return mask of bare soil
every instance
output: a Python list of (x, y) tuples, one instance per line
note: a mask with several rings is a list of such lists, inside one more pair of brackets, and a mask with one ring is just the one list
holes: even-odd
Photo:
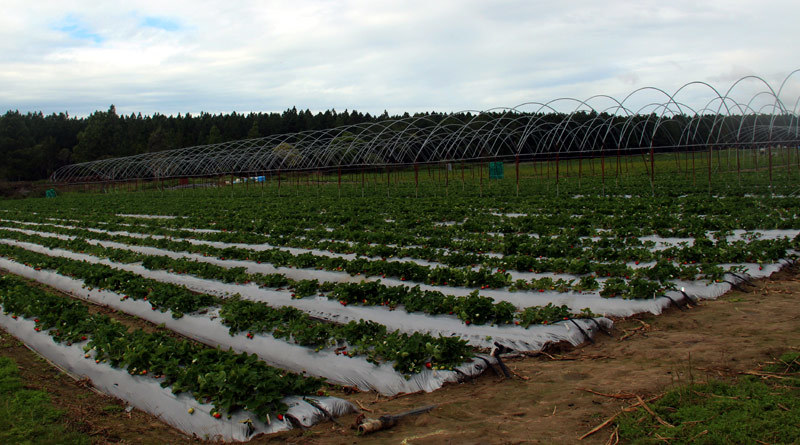
[[(632, 402), (589, 392), (608, 394), (628, 393), (648, 397), (660, 394), (676, 384), (713, 379), (731, 379), (788, 350), (800, 348), (800, 272), (795, 268), (756, 282), (757, 288), (748, 287), (749, 292), (734, 291), (714, 301), (706, 301), (685, 311), (671, 309), (660, 316), (646, 315), (617, 321), (612, 337), (601, 335), (596, 338), (596, 343), (561, 352), (553, 350), (534, 358), (528, 357), (506, 361), (508, 366), (520, 376), (506, 379), (488, 372), (472, 382), (450, 385), (432, 393), (386, 398), (373, 393), (333, 394), (351, 400), (372, 411), (366, 416), (373, 417), (433, 404), (438, 405), (429, 413), (405, 419), (392, 429), (358, 437), (350, 427), (356, 416), (350, 415), (339, 419), (341, 426), (326, 422), (306, 431), (296, 430), (255, 439), (252, 443), (366, 444), (377, 443), (427, 444), (536, 443), (605, 443), (611, 430), (604, 429), (580, 442), (580, 437)], [(50, 391), (56, 405), (67, 410), (66, 418), (70, 427), (92, 434), (98, 442), (145, 443), (184, 443), (192, 440), (152, 417), (134, 409), (130, 414), (110, 406), (123, 407), (122, 403), (90, 391), (54, 369), (7, 334), (0, 332), (0, 354), (11, 357), (19, 363), (22, 376), (30, 387)]]
[(153, 416), (136, 409), (127, 412), (125, 403), (115, 398), (98, 393), (92, 390), (89, 382), (75, 380), (59, 370), (4, 331), (0, 329), (0, 354), (16, 361), (25, 388), (44, 391), (49, 394), (55, 406), (65, 412), (63, 417), (68, 429), (82, 432), (92, 437), (93, 443), (128, 443), (133, 444), (180, 443), (189, 442), (188, 437)]

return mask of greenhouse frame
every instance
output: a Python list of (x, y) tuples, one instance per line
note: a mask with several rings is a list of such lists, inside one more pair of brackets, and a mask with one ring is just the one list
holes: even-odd
[[(496, 161), (500, 160), (531, 161), (558, 158), (601, 158), (638, 153), (682, 152), (726, 148), (759, 149), (772, 146), (795, 147), (800, 141), (799, 98), (792, 103), (779, 99), (795, 70), (776, 89), (759, 76), (747, 76), (735, 81), (724, 94), (706, 82), (689, 82), (671, 94), (654, 87), (639, 88), (620, 100), (606, 95), (596, 95), (584, 100), (561, 98), (544, 103), (530, 102), (513, 107), (445, 114), (426, 114), (312, 131), (273, 135), (261, 138), (232, 141), (74, 164), (60, 168), (50, 178), (56, 183), (91, 183), (232, 175), (248, 177), (286, 172), (350, 171), (368, 168), (394, 168), (436, 163)], [(710, 97), (702, 108), (693, 108), (680, 100), (689, 91), (698, 89)], [(761, 91), (743, 98), (735, 94), (743, 83), (756, 83)], [(629, 106), (645, 95), (663, 98), (636, 108)]]

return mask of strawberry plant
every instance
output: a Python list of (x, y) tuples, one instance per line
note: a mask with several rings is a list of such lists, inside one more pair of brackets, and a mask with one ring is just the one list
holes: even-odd
[(82, 338), (89, 339), (83, 350), (91, 352), (97, 363), (107, 363), (114, 367), (125, 369), (131, 374), (143, 376), (163, 376), (162, 386), (171, 388), (174, 393), (188, 392), (199, 401), (209, 400), (214, 406), (216, 412), (231, 413), (241, 410), (251, 411), (264, 421), (270, 413), (285, 412), (287, 406), (280, 400), (289, 395), (315, 394), (321, 386), (322, 380), (297, 375), (268, 366), (254, 355), (242, 354), (207, 347), (162, 333), (149, 333), (138, 329), (132, 330), (104, 315), (90, 314), (86, 306), (76, 301), (29, 286), (24, 280), (7, 275), (0, 277), (0, 304), (5, 312), (28, 318), (37, 317), (37, 326), (46, 331), (58, 342), (70, 343)]

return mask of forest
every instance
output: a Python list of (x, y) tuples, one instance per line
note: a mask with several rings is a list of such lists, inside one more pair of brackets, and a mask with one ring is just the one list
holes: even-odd
[(73, 117), (65, 113), (46, 115), (40, 112), (23, 114), (18, 111), (9, 111), (0, 117), (0, 156), (4, 161), (0, 167), (0, 180), (16, 181), (45, 179), (59, 167), (74, 163), (166, 150), (188, 146), (210, 144), (232, 140), (261, 137), (278, 134), (320, 129), (390, 118), (388, 113), (374, 116), (368, 113), (330, 110), (314, 114), (307, 109), (299, 111), (294, 107), (281, 113), (219, 114), (202, 113), (198, 115), (184, 114), (169, 116), (157, 113), (149, 117), (141, 114), (119, 115), (112, 104), (107, 111), (97, 111), (86, 117)]
[[(107, 111), (96, 111), (86, 117), (71, 117), (66, 113), (46, 115), (40, 112), (23, 114), (18, 111), (9, 111), (0, 117), (0, 155), (4, 161), (0, 166), (0, 181), (33, 181), (47, 178), (60, 167), (71, 164), (229, 141), (308, 131), (412, 117), (408, 114), (390, 116), (386, 111), (379, 115), (350, 111), (339, 112), (335, 110), (313, 113), (309, 110), (300, 111), (294, 107), (283, 112), (212, 114), (203, 112), (195, 116), (189, 113), (168, 116), (157, 113), (151, 116), (141, 114), (119, 115), (112, 104)], [(660, 117), (655, 114), (640, 114), (625, 116), (582, 111), (569, 115), (562, 113), (535, 113), (531, 115), (547, 130), (561, 125), (610, 128), (604, 146), (619, 139), (619, 132), (634, 129), (640, 134), (650, 134), (653, 146), (662, 147), (703, 143), (710, 140), (732, 144), (760, 141), (781, 142), (796, 140), (797, 120), (793, 115), (766, 115), (726, 116), (711, 114), (691, 117), (683, 114), (674, 115), (659, 124)], [(493, 119), (503, 119), (504, 112), (490, 112), (477, 115), (469, 113), (416, 113), (413, 117), (427, 117), (411, 122), (417, 128), (433, 127), (449, 118), (448, 125), (482, 126)], [(561, 147), (566, 151), (579, 151), (585, 148), (576, 145)], [(517, 128), (526, 123), (524, 119), (509, 124), (508, 128)], [(530, 134), (528, 144), (539, 144), (536, 136)], [(688, 141), (686, 131), (692, 134)]]

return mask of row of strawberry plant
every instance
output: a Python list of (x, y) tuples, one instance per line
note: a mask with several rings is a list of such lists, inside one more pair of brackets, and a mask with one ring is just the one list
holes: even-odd
[[(442, 369), (451, 369), (473, 355), (472, 351), (465, 341), (455, 338), (436, 337), (426, 334), (409, 335), (398, 331), (388, 332), (384, 326), (385, 336), (352, 335), (362, 330), (373, 332), (375, 323), (361, 320), (341, 325), (320, 321), (297, 309), (289, 307), (274, 308), (266, 304), (237, 298), (221, 299), (211, 295), (194, 293), (183, 287), (161, 282), (99, 264), (89, 264), (82, 261), (51, 257), (8, 245), (0, 245), (0, 255), (35, 268), (55, 271), (60, 274), (82, 279), (87, 287), (111, 290), (124, 295), (123, 299), (131, 298), (147, 301), (154, 310), (172, 310), (176, 319), (186, 313), (216, 306), (220, 306), (221, 320), (234, 333), (248, 330), (250, 338), (255, 333), (266, 333), (318, 350), (329, 347), (353, 348), (351, 355), (363, 354), (370, 362), (394, 362), (395, 370), (405, 373), (417, 373), (425, 367), (437, 366)], [(426, 344), (431, 344), (436, 355), (432, 355)], [(259, 314), (259, 318), (252, 318), (246, 314)]]
[[(161, 282), (99, 264), (92, 264), (82, 261), (47, 256), (18, 247), (0, 244), (0, 255), (40, 270), (53, 270), (62, 275), (81, 279), (87, 287), (110, 290), (123, 295), (123, 299), (131, 298), (148, 302), (154, 310), (171, 310), (173, 317), (178, 318), (187, 313), (218, 306), (220, 310), (220, 321), (234, 333), (247, 331), (251, 338), (258, 333), (264, 333), (317, 350), (330, 347), (350, 349), (350, 356), (362, 355), (369, 361), (375, 363), (393, 363), (396, 370), (403, 373), (416, 373), (427, 367), (435, 366), (440, 369), (451, 369), (472, 356), (472, 351), (465, 341), (458, 338), (437, 337), (418, 333), (411, 335), (397, 331), (389, 331), (383, 326), (370, 321), (359, 320), (342, 325), (317, 320), (299, 309), (288, 307), (274, 308), (264, 303), (234, 298), (221, 299), (211, 295), (194, 293), (184, 287)], [(356, 335), (364, 330), (370, 335)], [(381, 334), (376, 333), (378, 328), (382, 329)]]
[[(637, 273), (623, 261), (604, 262), (604, 258), (616, 257), (639, 258), (643, 261), (649, 260), (682, 262), (687, 266), (701, 261), (704, 265), (699, 270), (699, 277), (718, 281), (724, 272), (714, 267), (714, 263), (774, 262), (787, 256), (787, 250), (798, 245), (798, 237), (791, 241), (786, 239), (768, 240), (741, 240), (729, 242), (723, 237), (713, 241), (705, 237), (697, 237), (693, 245), (675, 246), (655, 252), (642, 247), (626, 251), (618, 246), (610, 247), (606, 237), (596, 243), (605, 246), (596, 248), (591, 242), (581, 245), (585, 240), (567, 236), (566, 239), (556, 238), (544, 240), (556, 244), (555, 257), (543, 258), (527, 254), (511, 254), (501, 258), (484, 258), (484, 264), (497, 268), (501, 273), (506, 270), (583, 274), (594, 273), (601, 276), (632, 276)], [(138, 244), (163, 246), (167, 244), (171, 250), (179, 249), (214, 254), (224, 250), (219, 248), (205, 248), (200, 245), (186, 241), (144, 239), (49, 226), (44, 226), (54, 232), (123, 242), (127, 244)], [(431, 284), (445, 284), (452, 275), (452, 268), (433, 268), (427, 277)], [(697, 279), (698, 274), (692, 275), (692, 266), (684, 268), (686, 273), (674, 274), (672, 278)], [(242, 249), (234, 248), (226, 253), (235, 259), (242, 259)], [(516, 288), (524, 289), (529, 287), (515, 285)], [(618, 252), (613, 255), (606, 252)]]
[[(123, 249), (110, 248), (92, 244), (78, 238), (70, 240), (0, 230), (0, 235), (13, 239), (33, 243), (50, 248), (60, 248), (80, 253), (85, 253), (123, 263), (141, 262), (144, 267), (151, 270), (165, 270), (181, 274), (185, 273), (208, 279), (215, 279), (230, 283), (255, 283), (265, 287), (288, 287), (293, 290), (293, 297), (302, 298), (318, 294), (339, 302), (344, 305), (387, 306), (392, 309), (402, 306), (407, 312), (421, 312), (432, 315), (450, 314), (456, 316), (467, 324), (515, 324), (515, 316), (521, 317), (514, 305), (503, 301), (495, 303), (493, 298), (480, 296), (477, 290), (465, 297), (448, 295), (438, 291), (423, 290), (418, 286), (386, 286), (379, 281), (355, 283), (318, 282), (318, 280), (294, 280), (279, 274), (248, 273), (244, 267), (227, 268), (217, 265), (180, 258), (142, 254)], [(530, 307), (527, 312), (536, 312), (538, 307)], [(558, 321), (561, 316), (547, 321)]]
[[(438, 291), (422, 290), (418, 287), (395, 286), (389, 287), (377, 282), (355, 284), (326, 282), (320, 283), (316, 280), (292, 280), (281, 274), (249, 274), (244, 267), (228, 268), (203, 262), (137, 253), (129, 250), (103, 247), (78, 238), (71, 240), (0, 230), (0, 235), (13, 239), (35, 243), (50, 248), (58, 247), (81, 253), (86, 253), (124, 263), (141, 262), (145, 268), (191, 274), (204, 278), (215, 279), (230, 283), (246, 283), (253, 282), (266, 287), (289, 287), (294, 289), (293, 296), (300, 298), (317, 294), (338, 300), (341, 304), (384, 305), (393, 308), (402, 304), (409, 313), (419, 310), (432, 315), (454, 314), (467, 323), (483, 324), (487, 322), (498, 324), (513, 323), (515, 307), (507, 302), (494, 303), (492, 298), (479, 296), (476, 290), (466, 298), (446, 295)], [(664, 275), (664, 267), (671, 274), (678, 273), (680, 269), (669, 263), (660, 263), (652, 268), (644, 268), (630, 271), (634, 276), (630, 283), (624, 280), (615, 280), (603, 285), (602, 296), (629, 298), (650, 298), (657, 292), (662, 292), (673, 287), (668, 279), (652, 281), (646, 277)], [(518, 281), (511, 286), (511, 290), (555, 290), (559, 292), (597, 290), (602, 285), (592, 274), (580, 278), (576, 284), (571, 280), (544, 278)], [(468, 310), (480, 306), (480, 311)], [(690, 268), (690, 272), (697, 273), (696, 268)]]
[[(687, 262), (675, 265), (669, 257), (648, 267), (633, 268), (623, 263), (601, 263), (580, 259), (561, 259), (549, 260), (550, 264), (558, 268), (555, 272), (569, 272), (584, 275), (577, 280), (554, 279), (547, 277), (528, 280), (519, 279), (510, 285), (509, 290), (555, 290), (559, 292), (579, 291), (595, 291), (602, 285), (592, 273), (617, 278), (608, 283), (603, 283), (602, 297), (649, 298), (655, 293), (673, 288), (671, 281), (678, 278), (686, 280), (707, 279), (711, 281), (720, 281), (728, 270), (737, 269), (736, 265), (727, 269), (710, 263), (691, 264)], [(66, 247), (79, 251), (91, 251), (123, 262), (144, 261), (145, 267), (176, 270), (231, 282), (253, 281), (263, 285), (275, 287), (287, 285), (296, 287), (296, 295), (307, 296), (319, 291), (330, 291), (330, 284), (317, 285), (314, 280), (303, 280), (296, 283), (279, 274), (246, 274), (244, 268), (227, 269), (212, 265), (163, 257), (143, 256), (126, 250), (106, 249), (80, 241), (67, 241), (3, 231), (6, 236), (16, 239), (31, 240), (41, 245)], [(792, 243), (787, 240), (759, 240), (748, 243), (742, 241), (729, 244), (723, 239), (715, 245), (706, 239), (707, 245), (703, 245), (703, 240), (698, 240), (698, 246), (682, 246), (692, 252), (713, 250), (720, 252), (733, 252), (726, 257), (751, 255), (755, 252), (768, 252), (770, 258), (781, 258), (786, 256), (786, 248), (799, 244), (797, 237)], [(190, 249), (196, 251), (200, 250), (204, 255), (221, 255), (220, 249), (212, 247), (205, 249), (192, 243), (160, 239), (151, 243), (174, 250)], [(251, 259), (241, 249), (233, 250), (227, 248), (223, 253), (242, 259)], [(139, 238), (126, 238), (122, 241), (142, 242)], [(431, 284), (437, 283), (435, 273), (439, 270), (433, 270)], [(762, 249), (744, 250), (750, 244)], [(119, 241), (119, 237), (104, 236)], [(760, 258), (764, 258), (764, 253), (758, 253)], [(542, 270), (529, 269), (538, 272)]]
[[(434, 280), (442, 283), (447, 282), (456, 286), (501, 288), (510, 284), (510, 275), (484, 268), (477, 270), (442, 267), (429, 267), (412, 262), (376, 261), (359, 258), (351, 260), (340, 258), (315, 255), (309, 253), (294, 255), (278, 248), (258, 251), (234, 247), (218, 248), (206, 245), (198, 245), (185, 241), (175, 241), (167, 239), (139, 238), (90, 232), (81, 234), (81, 237), (116, 241), (130, 245), (142, 245), (196, 253), (203, 253), (222, 258), (258, 261), (271, 264), (277, 267), (293, 267), (346, 272), (353, 276), (361, 274), (389, 276), (411, 281), (426, 282)], [(64, 233), (63, 229), (52, 227), (53, 231)]]
[[(597, 261), (647, 261), (671, 257), (678, 261), (695, 261), (701, 253), (708, 262), (734, 262), (747, 257), (749, 262), (764, 261), (773, 261), (780, 257), (763, 250), (776, 250), (762, 244), (776, 244), (770, 241), (762, 241), (760, 246), (747, 245), (743, 247), (734, 243), (726, 249), (717, 249), (698, 252), (700, 243), (690, 246), (673, 247), (661, 252), (651, 250), (655, 243), (651, 241), (642, 241), (635, 237), (626, 237), (615, 231), (604, 233), (598, 241), (580, 236), (574, 231), (568, 231), (558, 236), (531, 237), (526, 235), (507, 234), (496, 242), (505, 256), (501, 258), (485, 255), (481, 249), (474, 245), (468, 246), (469, 252), (444, 250), (430, 246), (430, 239), (422, 246), (406, 248), (366, 245), (351, 246), (343, 243), (330, 242), (312, 247), (372, 257), (402, 257), (417, 258), (436, 262), (453, 267), (482, 265), (487, 267), (523, 271), (560, 270), (572, 273), (586, 273), (585, 268), (579, 268), (581, 259)], [(210, 241), (241, 242), (243, 237), (250, 238), (253, 234), (199, 234), (184, 232), (185, 236)], [(700, 241), (706, 239), (704, 235), (698, 237)], [(116, 230), (113, 226), (103, 230)], [(725, 243), (724, 239), (720, 238), (719, 243)], [(147, 234), (155, 233), (147, 230)]]
[[(415, 219), (399, 218), (389, 225), (376, 213), (361, 215), (358, 219), (349, 218), (350, 206), (345, 203), (329, 203), (325, 214), (319, 214), (313, 206), (304, 206), (303, 212), (294, 211), (281, 214), (249, 208), (236, 215), (226, 212), (224, 216), (204, 211), (203, 215), (171, 221), (143, 221), (130, 218), (106, 217), (113, 221), (127, 221), (150, 226), (155, 230), (165, 225), (171, 225), (175, 228), (190, 227), (214, 227), (237, 232), (236, 236), (257, 237), (253, 242), (270, 242), (274, 244), (316, 248), (322, 247), (315, 241), (329, 237), (373, 243), (417, 244), (421, 233), (430, 238), (426, 243), (432, 247), (448, 247), (458, 243), (455, 239), (479, 232), (494, 231), (510, 234), (518, 232), (528, 233), (555, 234), (568, 227), (578, 235), (596, 233), (595, 228), (613, 228), (624, 234), (648, 234), (653, 232), (676, 235), (675, 231), (665, 233), (662, 229), (672, 227), (691, 235), (701, 234), (709, 230), (729, 230), (735, 228), (775, 228), (796, 226), (790, 213), (780, 211), (793, 208), (793, 200), (781, 199), (772, 200), (769, 206), (759, 205), (757, 211), (745, 212), (741, 211), (759, 203), (755, 200), (743, 198), (725, 198), (717, 200), (697, 199), (687, 197), (675, 200), (657, 200), (653, 202), (620, 198), (615, 199), (593, 200), (589, 207), (585, 199), (561, 200), (534, 207), (515, 204), (511, 210), (536, 209), (536, 215), (511, 218), (504, 218), (476, 211), (473, 203), (459, 207), (457, 203), (448, 203), (444, 216), (441, 208), (430, 204), (391, 202), (381, 210), (395, 206), (402, 211), (420, 205), (427, 213), (408, 211)], [(432, 224), (445, 217), (465, 221), (453, 227), (439, 227)], [(466, 250), (499, 251), (496, 244)], [(333, 232), (313, 227), (317, 224), (334, 225)], [(227, 237), (231, 234), (207, 234), (202, 237)], [(228, 238), (208, 238), (221, 241)], [(341, 249), (353, 249), (340, 244)], [(395, 253), (388, 251), (384, 256)]]
[[(662, 234), (672, 236), (704, 233), (710, 230), (790, 228), (798, 225), (782, 209), (797, 209), (797, 198), (773, 199), (768, 203), (751, 198), (728, 197), (712, 200), (702, 197), (630, 199), (624, 198), (585, 198), (566, 200), (554, 197), (533, 204), (516, 202), (505, 207), (505, 211), (533, 214), (512, 218), (493, 215), (485, 211), (485, 207), (470, 200), (466, 202), (448, 201), (445, 207), (436, 202), (413, 202), (390, 201), (381, 206), (381, 212), (370, 212), (364, 216), (362, 207), (358, 209), (360, 217), (355, 219), (350, 216), (357, 204), (337, 202), (289, 203), (296, 208), (284, 214), (265, 209), (242, 208), (233, 216), (230, 211), (239, 203), (226, 203), (226, 213), (205, 212), (188, 218), (167, 222), (172, 227), (215, 228), (284, 238), (288, 241), (302, 243), (304, 239), (328, 238), (385, 244), (416, 244), (421, 234), (428, 237), (442, 231), (438, 247), (447, 247), (462, 234), (487, 232), (557, 234), (565, 227), (571, 227), (580, 235), (594, 234), (598, 228), (616, 228), (630, 235)], [(463, 223), (447, 227), (436, 226), (437, 222), (445, 220), (459, 221)], [(318, 213), (319, 204), (325, 205), (326, 213)], [(321, 229), (320, 225), (334, 227), (332, 232)], [(393, 223), (385, 222), (384, 212), (388, 213)], [(144, 222), (153, 226), (161, 225), (153, 222)], [(184, 214), (185, 209), (175, 209)]]
[[(730, 228), (779, 228), (782, 208), (797, 208), (797, 198), (776, 198), (765, 204), (753, 198), (727, 197), (711, 200), (705, 196), (632, 198), (603, 198), (587, 197), (568, 200), (553, 196), (542, 200), (502, 203), (495, 209), (499, 212), (517, 212), (524, 215), (512, 218), (488, 213), (483, 202), (472, 199), (447, 199), (447, 207), (434, 200), (391, 200), (383, 203), (379, 212), (371, 212), (354, 221), (350, 217), (354, 208), (364, 212), (358, 203), (344, 202), (323, 198), (307, 197), (306, 202), (275, 203), (274, 206), (291, 206), (291, 213), (275, 213), (268, 203), (255, 210), (250, 202), (238, 201), (225, 202), (224, 211), (203, 211), (192, 215), (190, 209), (179, 207), (180, 200), (164, 201), (165, 208), (189, 217), (165, 222), (120, 218), (116, 220), (177, 228), (184, 227), (208, 227), (249, 232), (289, 235), (295, 238), (303, 234), (297, 230), (313, 229), (325, 224), (338, 228), (368, 229), (359, 237), (357, 233), (352, 233), (352, 240), (382, 236), (369, 230), (387, 226), (386, 217), (401, 231), (419, 226), (424, 233), (439, 220), (465, 221), (454, 229), (470, 228), (474, 231), (557, 233), (560, 228), (573, 226), (577, 228), (590, 227), (619, 226), (620, 219), (631, 219), (629, 226), (643, 229), (673, 227), (684, 229), (697, 223), (702, 225), (697, 232)], [(218, 201), (217, 197), (200, 197), (201, 200)], [(321, 204), (325, 209), (324, 214), (318, 211)], [(319, 231), (322, 237), (331, 236)], [(231, 210), (240, 210), (232, 216)], [(371, 242), (385, 242), (378, 239)], [(404, 225), (407, 220), (412, 224)]]
[(189, 393), (198, 401), (213, 403), (215, 410), (212, 414), (216, 418), (241, 410), (249, 411), (257, 415), (260, 420), (267, 421), (268, 415), (285, 412), (288, 407), (280, 400), (287, 396), (315, 394), (322, 388), (322, 380), (298, 375), (271, 367), (253, 355), (211, 348), (159, 332), (149, 333), (139, 329), (132, 330), (107, 316), (90, 312), (86, 305), (30, 285), (26, 281), (11, 275), (0, 276), (0, 304), (7, 315), (35, 320), (37, 331), (45, 331), (57, 342), (69, 344), (89, 340), (84, 348), (87, 359), (93, 358), (98, 364), (106, 363), (115, 368), (126, 369), (129, 373), (161, 379), (161, 386), (171, 388), (173, 393)]

